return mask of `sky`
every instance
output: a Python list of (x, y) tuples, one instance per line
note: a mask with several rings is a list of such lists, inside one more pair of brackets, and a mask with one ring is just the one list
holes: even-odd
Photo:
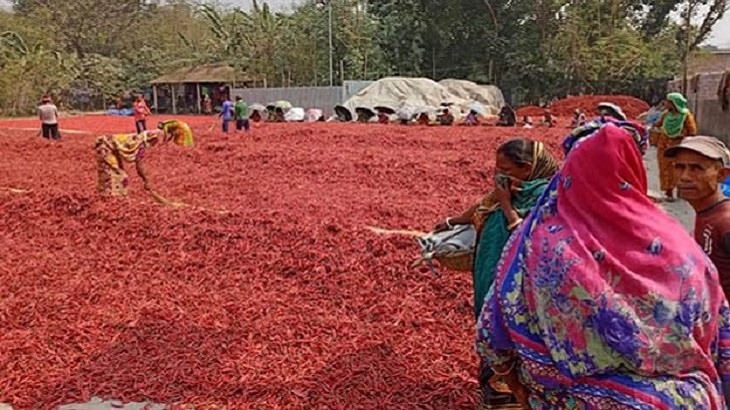
[[(724, 17), (715, 27), (712, 35), (708, 42), (708, 44), (720, 47), (725, 47), (730, 48), (730, 11)], [(293, 4), (299, 3), (301, 0), (264, 0), (273, 8), (286, 10), (291, 8)], [(219, 0), (220, 3), (223, 4), (245, 8), (251, 8), (252, 0)], [(8, 8), (10, 4), (10, 0), (0, 0), (0, 8)]]

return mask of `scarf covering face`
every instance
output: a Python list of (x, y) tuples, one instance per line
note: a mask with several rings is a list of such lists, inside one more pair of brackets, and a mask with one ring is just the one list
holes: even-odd
[[(479, 317), (485, 297), (494, 282), (495, 269), (505, 245), (512, 232), (508, 229), (509, 222), (501, 209), (493, 190), (484, 200), (473, 217), (473, 222), (477, 235), (478, 244), (475, 250), (475, 254), (473, 274), (474, 298), (473, 306), (475, 318)], [(520, 217), (525, 217), (535, 205), (549, 181), (558, 169), (558, 164), (547, 150), (542, 142), (534, 141), (533, 146), (532, 170), (526, 181), (521, 181), (519, 189), (512, 194), (512, 206)]]
[[(679, 223), (660, 209), (647, 196), (647, 176), (635, 137), (620, 124), (606, 123), (593, 133), (573, 141), (562, 169), (557, 173), (518, 232), (512, 236), (498, 265), (493, 290), (486, 300), (478, 322), (477, 351), (493, 365), (504, 363), (517, 354), (527, 384), (536, 396), (547, 401), (547, 408), (567, 408), (562, 401), (574, 397), (592, 401), (609, 399), (635, 409), (661, 409), (688, 408), (725, 409), (718, 372), (729, 375), (730, 339), (727, 305), (713, 264)], [(604, 400), (597, 408), (610, 408)]]
[(667, 100), (671, 102), (676, 107), (677, 111), (676, 113), (667, 110), (664, 115), (663, 125), (662, 128), (666, 135), (670, 138), (680, 137), (684, 129), (684, 123), (690, 111), (688, 108), (686, 98), (680, 93), (675, 92), (667, 94)]
[[(557, 171), (559, 164), (547, 150), (542, 142), (533, 141), (533, 151), (532, 170), (526, 181), (531, 181), (539, 179), (550, 179)], [(487, 216), (499, 208), (499, 202), (496, 198), (495, 192), (493, 189), (483, 200), (475, 216), (474, 224), (478, 232)]]

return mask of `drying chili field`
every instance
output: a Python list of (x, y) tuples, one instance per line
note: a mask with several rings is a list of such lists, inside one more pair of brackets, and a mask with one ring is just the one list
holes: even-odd
[[(154, 147), (146, 154), (147, 171), (154, 187), (164, 196), (187, 206), (161, 206), (145, 193), (133, 170), (129, 198), (108, 200), (97, 197), (94, 135), (66, 134), (60, 142), (48, 142), (23, 129), (37, 126), (36, 121), (0, 121), (0, 400), (18, 409), (49, 409), (58, 404), (87, 401), (92, 397), (233, 409), (472, 409), (477, 401), (470, 274), (409, 268), (419, 251), (411, 238), (374, 234), (367, 227), (426, 230), (443, 217), (461, 211), (491, 187), (495, 146), (518, 134), (547, 141), (554, 153), (566, 129), (530, 130), (483, 127), (412, 127), (342, 124), (265, 124), (246, 134), (224, 136), (209, 129), (211, 118), (190, 119), (197, 137), (196, 147), (187, 151), (172, 145)], [(129, 132), (130, 118), (80, 117), (60, 128), (101, 132)]]

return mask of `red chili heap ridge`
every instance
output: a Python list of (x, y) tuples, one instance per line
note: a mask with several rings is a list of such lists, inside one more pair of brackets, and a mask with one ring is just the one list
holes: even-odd
[[(596, 109), (597, 105), (602, 102), (609, 102), (619, 105), (627, 116), (632, 119), (647, 111), (650, 107), (645, 101), (631, 96), (621, 95), (586, 95), (570, 97), (561, 100), (555, 101), (549, 106), (551, 113), (556, 116), (565, 117), (572, 117), (576, 109), (581, 109), (589, 118), (597, 114)], [(534, 106), (524, 106), (517, 110), (518, 121), (525, 116), (538, 117), (544, 114), (546, 108)]]
[(584, 96), (579, 96), (571, 97), (553, 102), (550, 106), (552, 113), (559, 116), (572, 116), (576, 109), (580, 109), (589, 116), (597, 114), (596, 109), (597, 105), (602, 102), (607, 102), (619, 105), (629, 118), (635, 118), (647, 111), (650, 107), (646, 102), (635, 97), (622, 95), (588, 95)]
[(534, 117), (539, 117), (543, 116), (545, 112), (545, 108), (540, 107), (536, 106), (525, 106), (518, 109), (516, 113), (518, 121), (522, 121), (524, 116), (528, 116), (533, 117), (534, 120), (539, 119)]

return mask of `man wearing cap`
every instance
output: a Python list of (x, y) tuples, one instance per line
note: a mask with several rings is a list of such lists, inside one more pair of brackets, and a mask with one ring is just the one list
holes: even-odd
[(719, 271), (721, 283), (726, 294), (730, 296), (730, 198), (725, 197), (721, 188), (722, 181), (730, 175), (730, 150), (717, 138), (706, 136), (698, 136), (684, 139), (678, 146), (667, 149), (665, 156), (672, 159), (674, 164), (674, 175), (677, 185), (679, 196), (689, 202), (696, 212), (695, 231), (695, 239), (711, 259)]

